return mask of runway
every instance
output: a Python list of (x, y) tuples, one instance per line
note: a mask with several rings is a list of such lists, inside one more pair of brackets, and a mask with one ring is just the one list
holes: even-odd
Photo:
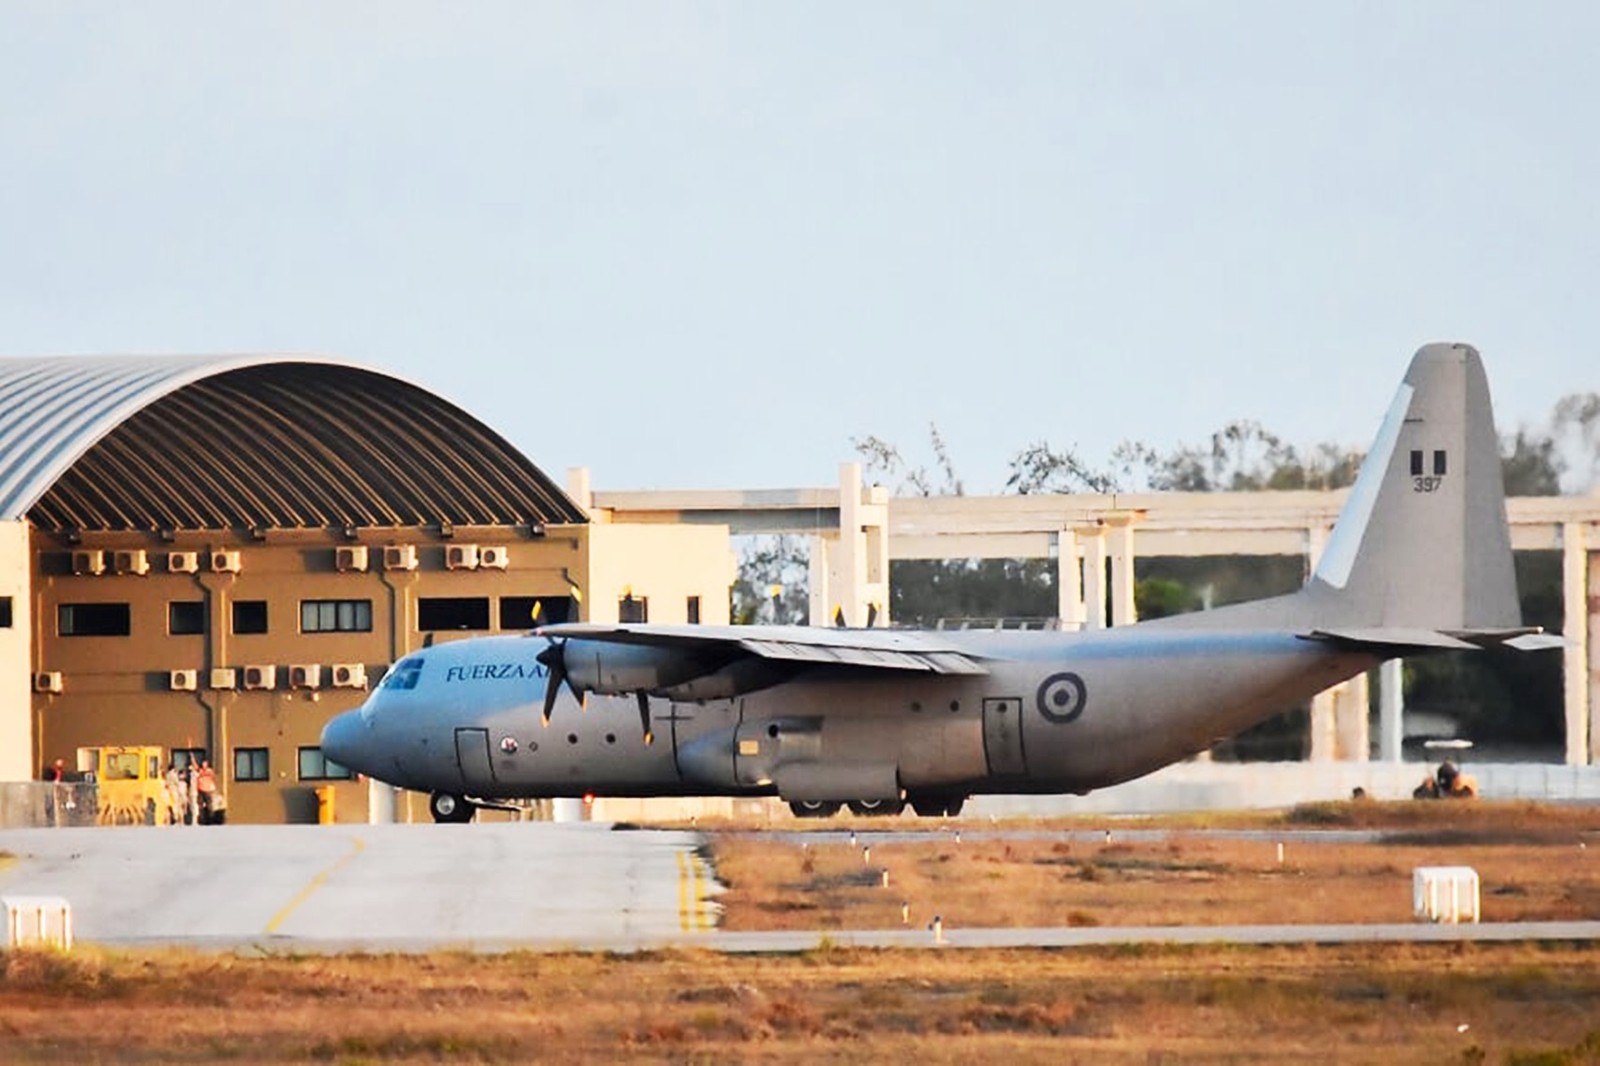
[(615, 831), (606, 824), (495, 823), (469, 826), (397, 825), (38, 829), (0, 831), (0, 850), (16, 857), (0, 865), (0, 895), (57, 895), (70, 901), (78, 940), (113, 946), (167, 946), (288, 953), (558, 950), (634, 951), (678, 947), (757, 953), (808, 951), (827, 946), (886, 948), (1061, 948), (1123, 944), (1323, 944), (1530, 940), (1600, 941), (1600, 921), (1475, 924), (1297, 925), (1140, 927), (944, 928), (939, 936), (924, 927), (845, 931), (717, 932), (714, 875), (701, 853), (703, 834), (668, 831)]

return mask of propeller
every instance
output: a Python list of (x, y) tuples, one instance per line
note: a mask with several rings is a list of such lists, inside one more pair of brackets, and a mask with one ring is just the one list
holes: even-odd
[(536, 661), (545, 666), (548, 672), (542, 711), (543, 725), (548, 727), (561, 684), (565, 683), (583, 708), (586, 704), (585, 697), (572, 682), (565, 663), (565, 642), (551, 638), (549, 644), (535, 656)]

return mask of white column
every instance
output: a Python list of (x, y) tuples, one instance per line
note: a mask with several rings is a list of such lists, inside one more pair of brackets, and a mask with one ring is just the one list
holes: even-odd
[(1380, 734), (1380, 760), (1396, 763), (1403, 761), (1403, 665), (1401, 659), (1389, 659), (1379, 666)]
[(1370, 683), (1367, 674), (1360, 674), (1335, 688), (1335, 728), (1337, 735), (1337, 757), (1343, 761), (1366, 762), (1370, 760)]
[(1078, 538), (1083, 550), (1083, 593), (1085, 610), (1084, 623), (1087, 629), (1098, 629), (1106, 627), (1106, 543), (1103, 529), (1095, 527), (1078, 531)]
[(1109, 555), (1111, 564), (1111, 623), (1117, 626), (1131, 624), (1137, 620), (1135, 594), (1133, 527), (1134, 515), (1125, 514), (1107, 517)]
[[(1337, 697), (1336, 686), (1315, 695), (1310, 702), (1309, 727), (1309, 762), (1331, 762), (1337, 758), (1338, 742)], [(1327, 530), (1318, 525), (1306, 529), (1307, 553), (1307, 581), (1316, 568), (1327, 541)]]
[(1588, 551), (1587, 593), (1588, 599), (1587, 638), (1585, 648), (1585, 668), (1588, 680), (1587, 709), (1588, 756), (1590, 765), (1600, 765), (1600, 550)]
[(839, 532), (832, 592), (837, 602), (830, 609), (830, 620), (836, 611), (842, 611), (844, 624), (851, 628), (866, 624), (860, 606), (863, 599), (862, 590), (866, 575), (866, 548), (862, 534), (861, 497), (861, 468), (859, 463), (846, 462), (839, 465)]
[(1076, 534), (1066, 529), (1057, 532), (1058, 602), (1057, 615), (1063, 630), (1081, 630), (1084, 626), (1085, 613), (1082, 559)]
[(809, 589), (809, 624), (816, 626), (831, 626), (833, 622), (831, 615), (830, 575), (832, 567), (832, 549), (837, 542), (837, 538), (814, 534), (810, 539), (810, 547), (808, 567)]
[(1563, 620), (1564, 654), (1565, 762), (1569, 765), (1586, 765), (1590, 760), (1590, 712), (1591, 686), (1589, 652), (1589, 564), (1584, 526), (1572, 521), (1562, 525), (1564, 615)]

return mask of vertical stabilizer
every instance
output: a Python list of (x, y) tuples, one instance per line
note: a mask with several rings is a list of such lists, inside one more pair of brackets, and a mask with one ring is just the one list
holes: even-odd
[(1374, 441), (1304, 597), (1319, 624), (1446, 630), (1513, 628), (1521, 621), (1506, 520), (1501, 460), (1485, 373), (1478, 352), (1466, 344), (1431, 344), (1418, 351)]

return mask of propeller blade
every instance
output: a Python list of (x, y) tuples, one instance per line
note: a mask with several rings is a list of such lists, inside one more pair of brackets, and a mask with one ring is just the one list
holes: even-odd
[(543, 726), (548, 727), (559, 691), (560, 686), (564, 680), (570, 684), (565, 665), (563, 643), (552, 640), (547, 646), (536, 655), (536, 661), (547, 667), (547, 682), (543, 700), (542, 717)]
[(641, 689), (636, 694), (640, 714), (643, 737), (644, 742), (646, 746), (653, 744), (653, 733), (650, 722), (650, 713), (648, 703), (648, 698), (645, 691)]

